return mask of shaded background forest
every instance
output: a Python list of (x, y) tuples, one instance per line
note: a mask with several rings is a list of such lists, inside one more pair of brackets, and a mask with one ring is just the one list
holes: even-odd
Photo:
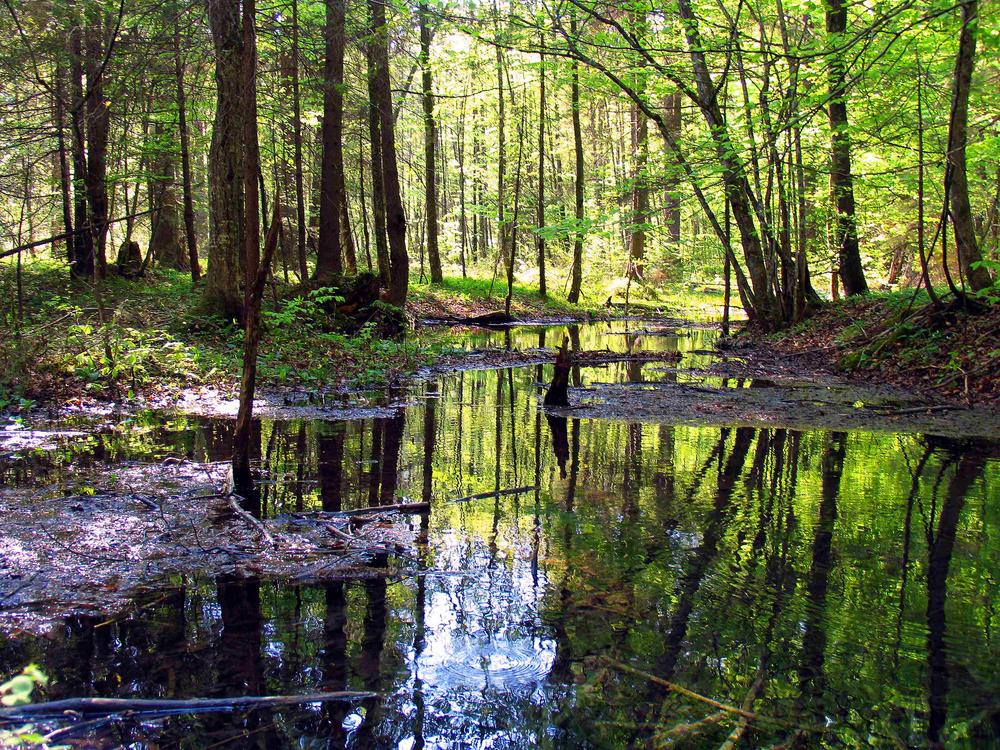
[[(259, 245), (273, 222), (275, 196), (281, 207), (273, 274), (290, 282), (372, 268), (391, 289), (386, 298), (398, 304), (406, 298), (407, 278), (508, 277), (591, 302), (681, 280), (721, 285), (724, 264), (732, 263), (734, 289), (750, 315), (771, 329), (798, 319), (817, 296), (920, 281), (920, 254), (929, 257), (929, 280), (962, 289), (989, 287), (998, 237), (997, 26), (990, 4), (930, 2), (740, 2), (610, 5), (589, 0), (524, 5), (292, 2), (239, 4), (238, 0), (163, 3), (84, 0), (27, 3), (5, 0), (0, 60), (3, 72), (2, 240), (8, 259), (67, 258), (80, 278), (159, 266), (204, 273), (207, 308), (239, 316), (249, 247)], [(260, 214), (260, 239), (253, 236), (246, 206)]]

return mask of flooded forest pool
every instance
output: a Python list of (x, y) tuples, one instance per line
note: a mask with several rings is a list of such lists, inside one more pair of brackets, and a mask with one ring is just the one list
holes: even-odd
[[(244, 576), (178, 576), (144, 592), (123, 615), (74, 613), (42, 635), (7, 627), (0, 638), (0, 674), (13, 674), (33, 660), (52, 678), (47, 697), (194, 697), (297, 694), (348, 689), (374, 691), (379, 697), (363, 701), (116, 722), (70, 746), (324, 748), (718, 747), (730, 738), (746, 747), (1000, 746), (1000, 642), (995, 627), (1000, 594), (1000, 442), (905, 432), (758, 427), (575, 416), (575, 410), (545, 411), (540, 398), (551, 364), (443, 373), (389, 395), (391, 407), (372, 419), (260, 419), (257, 441), (263, 515), (360, 508), (404, 499), (431, 502), (430, 513), (407, 517), (416, 544), (406, 553), (377, 556), (387, 576), (305, 583)], [(128, 417), (144, 429), (64, 439), (44, 448), (7, 451), (0, 459), (0, 496), (16, 488), (57, 494), (128, 465), (178, 459), (215, 463), (227, 459), (232, 420), (146, 413)], [(678, 351), (681, 362), (620, 362), (573, 371), (574, 394), (601, 383), (676, 383), (713, 360), (714, 330), (682, 325), (635, 340), (636, 322), (525, 328), (467, 335), (468, 348), (555, 346), (568, 334), (579, 349)]]

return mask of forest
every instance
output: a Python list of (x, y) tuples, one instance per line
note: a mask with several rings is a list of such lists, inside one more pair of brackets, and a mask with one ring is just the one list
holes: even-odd
[(1000, 19), (995, 0), (489, 0), (0, 0), (0, 510), (0, 747), (783, 747), (983, 747), (1000, 745), (995, 619), (1000, 527)]

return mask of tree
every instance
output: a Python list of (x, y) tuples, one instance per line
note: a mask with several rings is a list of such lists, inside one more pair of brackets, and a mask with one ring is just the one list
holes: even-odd
[(208, 160), (210, 240), (204, 297), (205, 306), (210, 310), (230, 318), (241, 318), (243, 303), (239, 293), (242, 249), (244, 245), (244, 184), (243, 69), (244, 42), (240, 27), (240, 0), (208, 0), (207, 7), (215, 54), (216, 104), (211, 143)]
[(949, 125), (946, 176), (946, 188), (960, 269), (971, 288), (976, 291), (989, 287), (992, 283), (989, 271), (979, 263), (983, 259), (978, 246), (969, 195), (966, 161), (966, 150), (968, 123), (968, 104), (975, 62), (976, 32), (978, 24), (978, 0), (970, 0), (961, 4), (962, 25), (955, 64), (950, 121)]
[(831, 189), (836, 210), (835, 229), (835, 239), (839, 256), (839, 271), (847, 296), (866, 293), (868, 289), (861, 262), (855, 211), (855, 200), (851, 167), (851, 143), (848, 125), (846, 71), (842, 54), (838, 48), (843, 42), (846, 30), (847, 10), (843, 0), (827, 0), (826, 20), (828, 37), (832, 48), (828, 62), (829, 96), (828, 110), (831, 133)]
[(326, 58), (324, 76), (324, 102), (322, 128), (322, 148), (319, 229), (315, 278), (323, 283), (343, 273), (344, 232), (350, 229), (343, 226), (343, 206), (346, 201), (343, 150), (343, 101), (346, 0), (326, 0)]
[(406, 223), (400, 188), (395, 142), (392, 101), (389, 75), (388, 36), (384, 3), (380, 0), (368, 0), (369, 16), (369, 30), (368, 53), (370, 57), (370, 67), (374, 72), (372, 105), (376, 107), (378, 116), (382, 187), (384, 192), (386, 215), (386, 230), (389, 248), (389, 285), (386, 300), (392, 304), (401, 305), (406, 301), (409, 279), (408, 258), (406, 248)]
[[(584, 155), (580, 114), (581, 109), (579, 63), (574, 57), (571, 64), (571, 108), (574, 150), (575, 179), (574, 184), (574, 216), (577, 225), (574, 237), (570, 290), (567, 298), (570, 303), (575, 304), (579, 302), (582, 282), (584, 232), (583, 227), (584, 217)], [(571, 18), (570, 35), (575, 38), (577, 31), (577, 22), (574, 14)]]
[(426, 0), (422, 0), (418, 5), (418, 12), (420, 43), (420, 63), (422, 71), (422, 99), (424, 122), (425, 192), (426, 224), (426, 239), (431, 281), (438, 284), (443, 281), (438, 238), (438, 199), (436, 165), (437, 161), (436, 148), (437, 139), (434, 112), (434, 99), (430, 58), (431, 31), (428, 24), (429, 9)]

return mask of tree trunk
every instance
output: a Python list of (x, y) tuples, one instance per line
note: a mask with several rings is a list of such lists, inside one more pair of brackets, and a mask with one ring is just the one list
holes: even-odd
[(369, 103), (367, 108), (370, 145), (370, 163), (372, 183), (372, 197), (373, 229), (380, 282), (383, 287), (388, 287), (390, 269), (389, 252), (386, 239), (385, 195), (383, 180), (381, 148), (381, 131), (378, 107), (376, 100), (376, 66), (371, 46), (374, 42), (374, 37), (368, 40), (366, 51), (367, 63)]
[(245, 195), (243, 241), (245, 279), (244, 314), (244, 348), (238, 413), (235, 426), (232, 456), (232, 471), (235, 491), (249, 500), (254, 486), (250, 472), (250, 443), (260, 327), (260, 306), (271, 260), (277, 247), (281, 220), (279, 191), (275, 187), (273, 216), (266, 240), (262, 259), (260, 255), (260, 223), (258, 182), (260, 167), (257, 120), (256, 67), (255, 0), (243, 0), (243, 13), (240, 52), (236, 65), (243, 94), (240, 107), (234, 112), (237, 118), (235, 125), (242, 133), (241, 146), (245, 149), (242, 178)]
[[(66, 123), (64, 98), (65, 94), (65, 68), (58, 62), (54, 75), (54, 114), (57, 136), (57, 176), (60, 189), (62, 216), (62, 225), (66, 235), (65, 243), (67, 261), (72, 264), (74, 260), (74, 241), (72, 208), (72, 182), (65, 138)], [(73, 268), (71, 264), (71, 274)]]
[(966, 163), (966, 150), (969, 95), (974, 71), (978, 6), (977, 0), (971, 0), (961, 5), (962, 23), (958, 53), (956, 58), (948, 139), (947, 164), (949, 176), (949, 190), (950, 210), (960, 269), (970, 287), (975, 291), (989, 287), (992, 283), (989, 271), (984, 267), (974, 267), (982, 258), (976, 237), (969, 196)]
[[(677, 252), (681, 239), (681, 207), (678, 187), (681, 180), (679, 176), (671, 174), (670, 179), (672, 184), (667, 187), (664, 203), (664, 217), (668, 232), (668, 241), (671, 247)], [(676, 142), (681, 138), (682, 125), (681, 106), (681, 95), (678, 91), (666, 97), (665, 125)]]
[[(497, 124), (498, 131), (497, 164), (497, 228), (499, 243), (497, 263), (502, 259), (506, 259), (507, 247), (506, 193), (505, 188), (506, 168), (506, 120), (505, 99), (503, 77), (503, 58), (500, 35), (500, 19), (498, 6), (494, 0), (495, 46), (495, 58), (498, 105), (498, 113)], [(494, 273), (492, 279), (496, 279), (496, 266), (494, 266)], [(492, 281), (490, 289), (492, 293)]]
[(300, 80), (300, 63), (298, 1), (292, 0), (292, 68), (293, 130), (294, 152), (294, 172), (296, 204), (296, 230), (298, 270), (300, 281), (304, 281), (308, 276), (308, 263), (306, 249), (306, 220), (304, 182), (304, 175)]
[(401, 307), (405, 302), (408, 288), (409, 273), (406, 245), (406, 224), (400, 189), (395, 143), (389, 70), (387, 29), (384, 3), (380, 0), (368, 0), (370, 19), (370, 36), (369, 49), (375, 74), (373, 104), (377, 105), (380, 135), (382, 179), (385, 200), (386, 226), (389, 248), (389, 286), (386, 300), (390, 303)]
[[(570, 291), (567, 300), (573, 304), (578, 303), (581, 294), (584, 234), (582, 228), (584, 217), (584, 156), (581, 127), (580, 114), (579, 62), (574, 58), (571, 69), (571, 105), (575, 163), (575, 216), (577, 227), (574, 239)], [(577, 30), (575, 16), (571, 21), (571, 35), (575, 38)]]
[(86, 186), (88, 175), (85, 134), (82, 30), (79, 19), (75, 18), (73, 27), (70, 33), (70, 46), (71, 60), (70, 75), (72, 147), (71, 145), (74, 207), (73, 221), (76, 231), (72, 238), (71, 276), (75, 278), (92, 279), (96, 270), (93, 249), (93, 235), (90, 229)]
[(322, 126), (322, 148), (318, 246), (315, 276), (317, 280), (326, 281), (343, 273), (342, 229), (341, 225), (344, 181), (343, 176), (343, 88), (346, 0), (326, 0), (326, 26), (325, 30), (326, 50), (324, 77), (324, 104)]
[(244, 214), (244, 171), (243, 85), (241, 65), (243, 56), (243, 41), (240, 34), (240, 0), (212, 0), (208, 5), (208, 16), (215, 50), (216, 106), (208, 163), (210, 238), (204, 298), (205, 308), (229, 318), (241, 318), (243, 302), (240, 296), (240, 272), (242, 265)]
[(540, 34), (539, 39), (540, 46), (539, 91), (538, 152), (536, 223), (537, 231), (536, 239), (537, 259), (539, 278), (539, 293), (543, 299), (547, 296), (546, 263), (546, 246), (543, 230), (546, 224), (545, 215), (545, 132), (546, 106), (545, 73), (545, 39), (544, 34)]
[(648, 159), (648, 121), (644, 114), (633, 106), (632, 112), (635, 141), (634, 145), (636, 156), (632, 202), (633, 211), (629, 253), (630, 258), (629, 275), (632, 280), (641, 281), (643, 276), (643, 262), (645, 254), (646, 238), (645, 226), (649, 216), (649, 191), (645, 173)]
[(158, 123), (155, 129), (158, 151), (153, 158), (153, 174), (150, 179), (149, 196), (152, 231), (149, 246), (150, 253), (160, 266), (177, 270), (187, 270), (187, 258), (180, 238), (179, 229), (178, 203), (175, 188), (175, 160), (172, 143), (165, 142), (166, 128)]
[[(760, 236), (754, 219), (755, 201), (745, 168), (737, 153), (718, 103), (718, 94), (709, 70), (702, 40), (697, 25), (697, 19), (688, 0), (677, 0), (680, 14), (685, 23), (685, 30), (696, 86), (699, 107), (712, 136), (718, 160), (723, 170), (722, 178), (729, 196), (732, 214), (738, 228), (753, 295), (753, 304), (747, 313), (767, 330), (779, 328), (783, 322), (780, 306), (772, 288)], [(765, 225), (765, 233), (769, 234)]]
[[(855, 214), (855, 203), (851, 165), (851, 143), (848, 129), (846, 75), (843, 58), (839, 50), (830, 54), (828, 69), (830, 97), (828, 109), (831, 132), (831, 188), (837, 213), (835, 229), (841, 275), (845, 295), (863, 294), (868, 290), (861, 262)], [(826, 15), (828, 40), (833, 47), (841, 44), (846, 30), (847, 11), (843, 0), (828, 0)]]
[(183, 214), (186, 244), (188, 255), (188, 263), (193, 281), (197, 283), (201, 274), (198, 255), (194, 208), (193, 185), (190, 157), (190, 147), (186, 111), (186, 99), (184, 87), (184, 67), (180, 50), (180, 21), (178, 17), (174, 30), (174, 57), (178, 119), (182, 174), (183, 204)]
[(430, 50), (431, 34), (428, 24), (429, 9), (426, 0), (422, 0), (418, 7), (418, 14), (420, 41), (420, 62), (422, 70), (422, 99), (424, 120), (425, 192), (426, 214), (426, 239), (431, 281), (440, 284), (443, 280), (438, 239), (438, 204), (436, 162), (436, 128), (434, 116), (434, 101), (430, 60)]
[(92, 243), (96, 275), (102, 279), (106, 273), (106, 246), (108, 226), (107, 155), (110, 126), (109, 104), (104, 95), (102, 62), (104, 57), (103, 25), (100, 11), (95, 9), (88, 19), (85, 32), (85, 66), (88, 90), (85, 104), (87, 152), (87, 189), (90, 218), (89, 226), (93, 237)]

